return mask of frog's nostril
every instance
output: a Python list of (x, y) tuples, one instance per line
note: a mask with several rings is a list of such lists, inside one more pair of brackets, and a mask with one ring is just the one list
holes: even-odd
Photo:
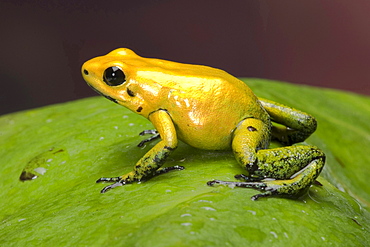
[(85, 75), (88, 75), (89, 73), (85, 68), (83, 71)]

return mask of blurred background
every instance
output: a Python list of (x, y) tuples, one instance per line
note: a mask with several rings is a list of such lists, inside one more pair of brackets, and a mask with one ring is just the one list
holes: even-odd
[(93, 57), (105, 54), (118, 47), (128, 47), (144, 57), (153, 57), (182, 62), (207, 65), (223, 69), (237, 77), (256, 77), (287, 81), (292, 83), (340, 89), (370, 95), (370, 0), (349, 1), (345, 0), (328, 1), (322, 0), (280, 1), (268, 0), (255, 1), (237, 0), (230, 1), (204, 0), (186, 0), (118, 1), (108, 0), (104, 1), (24, 0), (0, 0), (0, 80), (1, 84), (0, 97), (0, 114), (97, 95), (83, 80), (80, 74), (80, 68), (83, 62)]

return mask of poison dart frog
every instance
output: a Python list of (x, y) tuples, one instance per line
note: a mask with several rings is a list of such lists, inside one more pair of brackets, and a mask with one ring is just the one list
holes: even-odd
[[(156, 139), (162, 139), (138, 161), (131, 172), (118, 177), (97, 179), (97, 182), (113, 182), (100, 191), (103, 193), (110, 189), (137, 181), (141, 181), (172, 170), (181, 170), (185, 167), (179, 166), (160, 168), (166, 159), (176, 148), (179, 140), (193, 147), (208, 150), (232, 150), (238, 163), (246, 170), (246, 174), (236, 175), (237, 181), (232, 182), (217, 180), (209, 181), (207, 185), (212, 186), (217, 184), (257, 189), (262, 193), (252, 196), (252, 200), (268, 196), (298, 197), (304, 194), (319, 175), (325, 163), (325, 154), (315, 146), (303, 145), (291, 145), (305, 140), (316, 130), (317, 124), (315, 118), (306, 113), (269, 100), (257, 97), (244, 82), (222, 70), (206, 66), (187, 64), (152, 58), (143, 58), (127, 48), (120, 48), (112, 51), (106, 55), (94, 58), (84, 63), (82, 67), (83, 78), (92, 88), (110, 100), (125, 107), (149, 120), (154, 125), (155, 130), (142, 132), (141, 134), (149, 133), (153, 135), (139, 144), (140, 147), (146, 142)], [(268, 149), (270, 140), (276, 140), (282, 143), (283, 147)]]

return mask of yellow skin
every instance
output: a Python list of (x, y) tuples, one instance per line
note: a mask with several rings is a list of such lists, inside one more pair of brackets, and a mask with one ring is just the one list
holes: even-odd
[[(236, 178), (246, 180), (241, 182), (209, 181), (208, 185), (221, 184), (254, 188), (264, 192), (252, 197), (252, 199), (272, 195), (295, 197), (302, 195), (318, 177), (325, 163), (325, 154), (314, 146), (297, 145), (271, 149), (267, 149), (271, 139), (275, 139), (287, 145), (304, 141), (316, 128), (316, 121), (312, 116), (300, 111), (277, 103), (256, 97), (246, 84), (222, 70), (205, 66), (178, 63), (164, 60), (140, 57), (129, 49), (121, 48), (113, 51), (104, 56), (93, 58), (82, 65), (82, 74), (86, 82), (94, 89), (107, 98), (150, 120), (157, 130), (141, 132), (141, 134), (149, 133), (154, 135), (138, 145), (161, 137), (157, 144), (140, 159), (130, 173), (115, 178), (101, 178), (96, 182), (115, 182), (101, 190), (102, 194), (112, 188), (136, 181), (146, 180), (151, 177), (175, 169), (180, 170), (185, 169), (180, 166), (160, 168), (168, 156), (176, 147), (179, 140), (199, 149), (216, 150), (232, 149), (239, 164), (246, 169), (248, 175), (237, 175)], [(272, 125), (270, 121), (280, 123), (279, 127)]]

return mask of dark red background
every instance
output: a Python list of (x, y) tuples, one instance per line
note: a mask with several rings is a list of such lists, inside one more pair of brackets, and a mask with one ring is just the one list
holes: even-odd
[(278, 0), (248, 1), (244, 0), (220, 1), (215, 0), (157, 1), (108, 1), (16, 0), (7, 1), (1, 0), (0, 5), (0, 79), (1, 83), (0, 100), (0, 114), (89, 96), (96, 95), (85, 83), (80, 74), (80, 66), (87, 59), (104, 54), (118, 47), (129, 47), (142, 56), (155, 57), (190, 63), (203, 64), (221, 68), (236, 76), (256, 77), (274, 79), (297, 83), (348, 90), (370, 95), (370, 0), (349, 1), (345, 0), (328, 1), (312, 0), (292, 1)]

